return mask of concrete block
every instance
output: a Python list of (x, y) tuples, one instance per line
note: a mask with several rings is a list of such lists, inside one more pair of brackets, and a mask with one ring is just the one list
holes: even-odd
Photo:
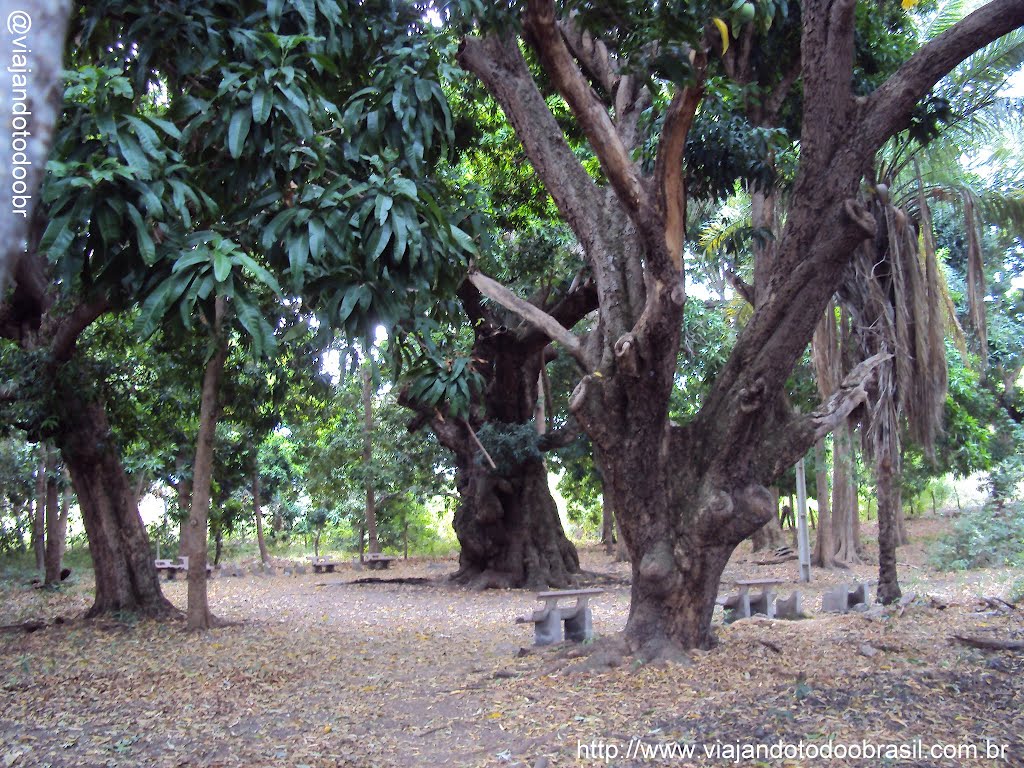
[(822, 612), (831, 613), (846, 613), (849, 608), (849, 590), (846, 584), (840, 584), (835, 588), (824, 593), (822, 597)]
[(548, 645), (557, 643), (563, 640), (563, 624), (560, 613), (556, 610), (550, 612), (545, 618), (539, 621), (535, 622), (535, 645), (540, 646)]
[(591, 608), (587, 607), (577, 612), (573, 617), (564, 619), (565, 639), (576, 642), (582, 642), (593, 638), (592, 617), (592, 613)]
[(848, 605), (851, 609), (859, 606), (870, 607), (872, 599), (868, 583), (857, 583), (849, 593)]
[(776, 618), (791, 620), (802, 618), (802, 595), (799, 590), (794, 590), (788, 599), (778, 598), (775, 603), (775, 614)]

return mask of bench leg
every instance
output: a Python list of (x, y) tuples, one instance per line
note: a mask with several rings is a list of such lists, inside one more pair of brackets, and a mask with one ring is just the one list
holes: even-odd
[(560, 614), (557, 610), (552, 610), (544, 619), (535, 622), (535, 646), (543, 646), (557, 643), (562, 641), (562, 622)]
[(734, 619), (743, 619), (751, 617), (751, 604), (749, 592), (745, 590), (736, 595), (735, 605), (733, 608), (733, 615)]
[(592, 622), (592, 611), (588, 606), (577, 611), (574, 617), (565, 619), (564, 624), (566, 641), (581, 642), (592, 639), (593, 635)]
[(773, 619), (775, 614), (774, 593), (772, 590), (766, 589), (755, 599), (750, 601), (749, 605), (751, 614), (761, 614)]

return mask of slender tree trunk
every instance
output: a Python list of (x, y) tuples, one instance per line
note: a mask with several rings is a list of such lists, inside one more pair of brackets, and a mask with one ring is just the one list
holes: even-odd
[(84, 400), (79, 389), (69, 385), (62, 393), (63, 407), (61, 413), (63, 432), (60, 448), (74, 486), (87, 535), (95, 574), (96, 593), (94, 603), (87, 613), (88, 617), (124, 611), (159, 617), (177, 614), (176, 610), (161, 592), (146, 530), (139, 513), (134, 494), (116, 451), (106, 412), (101, 402)]
[(896, 526), (896, 514), (901, 505), (900, 491), (891, 454), (887, 451), (881, 449), (875, 463), (878, 499), (879, 584), (877, 590), (878, 600), (884, 604), (890, 604), (898, 600), (902, 594), (898, 581), (896, 562), (897, 535)]
[(41, 576), (45, 571), (45, 529), (47, 490), (48, 486), (47, 477), (47, 462), (48, 450), (45, 443), (40, 442), (35, 489), (35, 511), (32, 520), (32, 546), (35, 558), (36, 570)]
[(368, 360), (363, 366), (362, 375), (362, 401), (364, 412), (364, 420), (363, 467), (365, 475), (365, 517), (369, 543), (369, 553), (375, 554), (380, 552), (377, 530), (377, 520), (375, 499), (373, 453), (373, 431), (374, 427), (372, 397), (372, 369)]
[(187, 624), (190, 629), (209, 629), (217, 622), (209, 610), (206, 569), (208, 560), (207, 550), (209, 509), (210, 505), (215, 433), (219, 407), (218, 400), (220, 381), (228, 353), (227, 340), (221, 337), (225, 302), (224, 297), (217, 297), (213, 332), (217, 346), (205, 369), (201, 395), (200, 420), (193, 471), (193, 485), (188, 527), (189, 557), (187, 615)]
[(264, 536), (263, 516), (261, 508), (260, 497), (260, 492), (259, 471), (254, 469), (252, 481), (253, 511), (256, 527), (257, 537), (261, 560), (264, 565), (268, 564), (270, 559)]
[(818, 506), (818, 517), (815, 548), (812, 558), (812, 564), (818, 567), (827, 568), (833, 568), (836, 548), (832, 525), (831, 506), (827, 464), (824, 437), (815, 444), (815, 469), (816, 491)]
[[(905, 511), (902, 502), (896, 510), (896, 540), (897, 546), (904, 546), (909, 544), (909, 536), (907, 531)], [(902, 468), (902, 460), (900, 463)]]
[(855, 518), (857, 514), (855, 486), (853, 478), (853, 462), (851, 432), (849, 424), (844, 422), (835, 429), (833, 448), (834, 461), (833, 472), (834, 476), (833, 489), (833, 530), (837, 548), (835, 559), (848, 565), (861, 563), (857, 548)]
[(610, 556), (615, 553), (617, 537), (615, 531), (616, 531), (615, 518), (609, 503), (602, 501), (602, 527), (601, 542), (605, 547), (606, 553)]
[(179, 556), (189, 556), (188, 525), (188, 516), (191, 505), (193, 484), (191, 476), (186, 477), (186, 457), (180, 452), (176, 459), (176, 473), (178, 480), (174, 487), (177, 498), (177, 508), (179, 551)]
[(65, 545), (65, 532), (62, 528), (61, 521), (60, 496), (57, 478), (58, 466), (58, 451), (50, 446), (47, 451), (46, 534), (45, 561), (45, 585), (59, 584)]

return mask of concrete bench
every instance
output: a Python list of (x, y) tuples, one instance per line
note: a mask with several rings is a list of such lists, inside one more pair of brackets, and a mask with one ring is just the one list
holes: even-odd
[(391, 562), (398, 559), (397, 557), (378, 553), (369, 553), (364, 555), (363, 561), (368, 568), (376, 570), (381, 570), (389, 568)]
[(870, 581), (863, 583), (855, 583), (851, 589), (848, 584), (841, 584), (823, 594), (822, 599), (822, 612), (831, 613), (845, 613), (852, 609), (864, 610), (871, 605)]
[[(740, 580), (733, 582), (738, 590), (736, 594), (717, 602), (725, 608), (733, 611), (734, 618), (748, 618), (755, 614), (765, 615), (769, 618), (775, 618), (775, 587), (785, 583), (781, 580), (771, 579), (756, 579), (752, 580)], [(750, 590), (755, 587), (759, 587), (762, 591), (755, 597), (750, 596)]]
[[(516, 618), (516, 623), (533, 623), (535, 627), (535, 645), (542, 646), (560, 642), (563, 638), (563, 623), (564, 625), (564, 639), (580, 642), (593, 638), (592, 621), (592, 613), (588, 603), (589, 599), (604, 592), (602, 588), (586, 588), (584, 589), (549, 591), (537, 593), (536, 599), (544, 603), (544, 607), (536, 610), (532, 614)], [(559, 602), (564, 599), (576, 599), (575, 605), (560, 607)]]
[(310, 556), (306, 559), (310, 560), (315, 573), (334, 573), (336, 566), (340, 564), (340, 563), (323, 556)]
[[(165, 559), (158, 559), (154, 560), (154, 564), (158, 573), (165, 573), (167, 580), (174, 580), (178, 572), (187, 574), (189, 566), (189, 557), (183, 556), (176, 561)], [(208, 563), (206, 569), (208, 578), (213, 574), (213, 567)]]

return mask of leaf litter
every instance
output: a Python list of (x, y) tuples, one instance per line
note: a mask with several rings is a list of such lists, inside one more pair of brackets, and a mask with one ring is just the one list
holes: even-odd
[[(1024, 640), (1024, 611), (979, 596), (1003, 596), (1017, 574), (1007, 570), (952, 576), (913, 566), (902, 571), (918, 596), (899, 607), (789, 621), (754, 618), (716, 627), (720, 642), (713, 650), (691, 652), (688, 664), (651, 663), (615, 653), (613, 640), (629, 613), (628, 565), (611, 563), (597, 548), (582, 551), (584, 566), (607, 590), (592, 603), (597, 642), (532, 649), (532, 627), (514, 624), (514, 617), (533, 607), (533, 593), (520, 590), (471, 592), (449, 586), (435, 561), (395, 562), (394, 577), (411, 581), (355, 584), (361, 574), (346, 568), (336, 574), (213, 579), (209, 586), (214, 613), (237, 624), (198, 635), (186, 632), (182, 622), (75, 619), (90, 605), (88, 582), (55, 593), (4, 583), (2, 624), (45, 618), (49, 626), (35, 633), (9, 632), (0, 636), (0, 766), (203, 768), (452, 766), (725, 765), (734, 761), (703, 756), (702, 747), (756, 744), (873, 744), (974, 745), (982, 752), (977, 760), (918, 759), (912, 765), (1024, 766), (1024, 653), (973, 648), (953, 639), (953, 634)], [(817, 608), (817, 594), (844, 580), (872, 578), (872, 566), (831, 573), (815, 570), (812, 585), (796, 585), (795, 563), (762, 566), (742, 547), (725, 572), (723, 594), (733, 579), (776, 576), (805, 591), (805, 605)], [(624, 756), (630, 744), (696, 746), (695, 758)], [(739, 764), (774, 766), (884, 764), (868, 760), (765, 760)], [(186, 598), (184, 582), (163, 582), (167, 596), (182, 608)], [(1005, 760), (986, 759), (985, 743), (1006, 747)], [(909, 548), (900, 559), (924, 561), (920, 551)]]

